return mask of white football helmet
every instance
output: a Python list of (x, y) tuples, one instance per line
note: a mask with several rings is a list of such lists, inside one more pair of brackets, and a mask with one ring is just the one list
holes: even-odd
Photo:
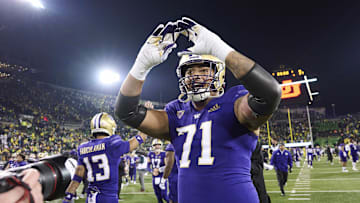
[[(152, 142), (152, 146), (154, 151), (157, 152), (161, 151), (161, 150), (163, 143), (160, 139), (154, 139)], [(156, 145), (160, 145), (161, 146), (157, 148)]]
[(159, 145), (162, 147), (163, 143), (160, 139), (153, 139), (152, 144), (152, 146)]
[(114, 120), (112, 116), (107, 113), (103, 112), (95, 115), (92, 119), (90, 123), (91, 130), (91, 134), (93, 135), (97, 133), (103, 133), (108, 135), (109, 136), (115, 134), (116, 126), (115, 120)]
[[(219, 97), (224, 94), (225, 80), (225, 63), (219, 59), (214, 56), (210, 55), (200, 55), (189, 53), (187, 53), (182, 55), (178, 66), (176, 70), (177, 75), (179, 79), (179, 87), (181, 92), (178, 98), (181, 102), (195, 101), (196, 102), (202, 101), (210, 97)], [(193, 80), (193, 76), (185, 76), (186, 70), (190, 67), (198, 64), (203, 64), (209, 67), (214, 71), (214, 75), (207, 75), (205, 76), (212, 80), (209, 82), (204, 82), (200, 83)], [(210, 92), (218, 92), (219, 94), (215, 96), (211, 96)]]

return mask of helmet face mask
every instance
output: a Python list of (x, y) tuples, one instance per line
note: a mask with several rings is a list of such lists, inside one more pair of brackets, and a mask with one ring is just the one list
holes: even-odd
[(178, 98), (180, 101), (185, 102), (191, 101), (198, 102), (203, 101), (211, 97), (220, 97), (224, 93), (225, 79), (225, 64), (221, 61), (215, 57), (210, 55), (198, 55), (191, 54), (187, 55), (183, 55), (177, 68), (177, 75), (179, 79), (179, 86), (181, 93)]

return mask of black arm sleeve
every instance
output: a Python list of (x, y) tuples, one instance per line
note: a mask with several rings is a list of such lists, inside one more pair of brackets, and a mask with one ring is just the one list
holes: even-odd
[(116, 101), (115, 108), (115, 115), (122, 121), (126, 124), (134, 128), (137, 128), (142, 122), (145, 118), (147, 110), (146, 106), (140, 105), (139, 104), (140, 96), (135, 96), (131, 97), (122, 95), (119, 91), (119, 94)]
[(281, 88), (277, 81), (264, 69), (259, 65), (255, 64), (251, 70), (241, 79), (245, 87), (250, 93), (248, 99), (248, 103), (250, 107), (256, 114), (261, 115), (269, 115), (273, 113), (277, 108), (281, 100)]

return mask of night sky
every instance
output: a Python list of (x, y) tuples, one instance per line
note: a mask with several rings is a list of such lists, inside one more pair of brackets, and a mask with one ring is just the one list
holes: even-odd
[[(34, 78), (64, 86), (91, 91), (116, 94), (120, 86), (120, 83), (105, 87), (97, 81), (98, 72), (105, 66), (112, 67), (121, 74), (123, 79), (128, 72), (140, 48), (147, 37), (158, 24), (188, 16), (192, 18), (218, 34), (235, 49), (255, 60), (269, 71), (276, 69), (282, 64), (288, 67), (302, 67), (309, 76), (318, 76), (320, 89), (320, 100), (313, 105), (324, 106), (331, 110), (331, 104), (336, 104), (336, 114), (342, 114), (360, 112), (360, 1), (332, 4), (327, 1), (305, 4), (298, 4), (294, 1), (285, 1), (288, 3), (275, 3), (275, 1), (202, 1), (142, 1), (72, 0), (41, 0), (47, 9), (42, 10), (34, 8), (29, 4), (20, 0), (0, 0), (0, 58), (27, 63), (31, 68), (35, 69)], [(145, 84), (142, 98), (165, 102), (175, 99), (179, 92), (175, 70), (178, 58), (175, 53), (191, 45), (184, 38), (179, 40), (179, 48), (175, 50), (166, 62), (153, 69)], [(239, 83), (228, 73), (227, 86), (229, 87)]]

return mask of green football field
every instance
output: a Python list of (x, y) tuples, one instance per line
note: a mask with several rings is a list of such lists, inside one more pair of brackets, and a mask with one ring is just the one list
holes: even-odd
[[(287, 185), (285, 188), (286, 192), (286, 196), (280, 196), (280, 190), (277, 184), (275, 171), (264, 171), (266, 186), (268, 192), (271, 198), (272, 202), (276, 203), (289, 202), (312, 202), (316, 203), (323, 202), (329, 203), (352, 202), (360, 202), (360, 172), (351, 170), (351, 162), (348, 163), (348, 173), (342, 173), (340, 164), (337, 157), (334, 160), (334, 165), (325, 162), (326, 157), (322, 157), (320, 162), (314, 160), (313, 169), (308, 168), (306, 164), (304, 168), (303, 161), (300, 168), (294, 167), (293, 173), (289, 174)], [(130, 184), (123, 188), (121, 195), (123, 202), (136, 203), (157, 202), (156, 198), (153, 192), (151, 180), (151, 176), (149, 174), (146, 178), (146, 192), (140, 192), (140, 184)], [(78, 203), (85, 202), (85, 199), (81, 199), (74, 202)], [(61, 201), (52, 201), (56, 203)]]

